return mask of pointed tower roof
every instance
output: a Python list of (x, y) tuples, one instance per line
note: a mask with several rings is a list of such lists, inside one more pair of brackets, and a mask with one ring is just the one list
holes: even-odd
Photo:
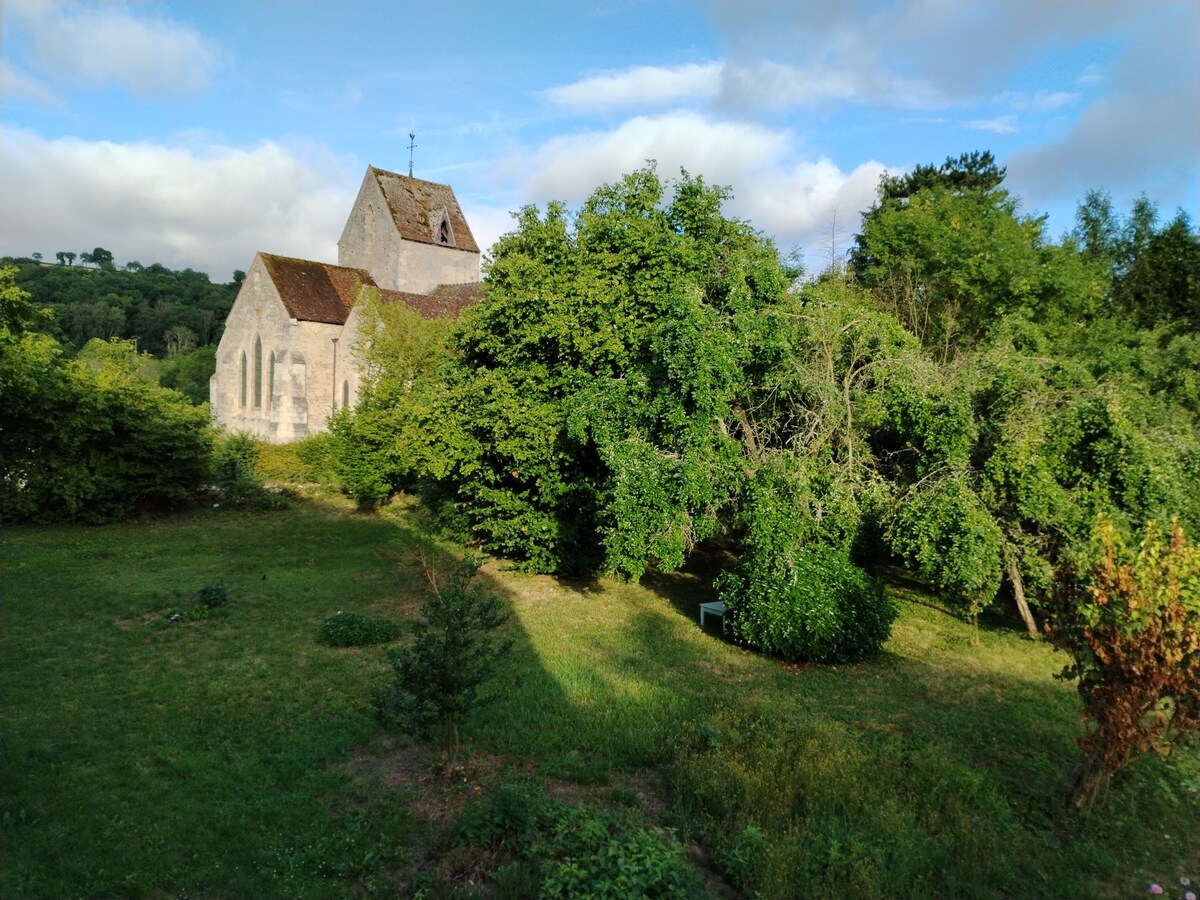
[(451, 186), (422, 180), (372, 167), (367, 170), (376, 180), (384, 196), (395, 224), (401, 236), (406, 240), (449, 247), (477, 254), (480, 252)]

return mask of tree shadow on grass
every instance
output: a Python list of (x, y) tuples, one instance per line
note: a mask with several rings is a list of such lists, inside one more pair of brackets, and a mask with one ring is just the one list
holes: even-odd
[[(453, 786), (430, 779), (434, 757), (425, 746), (425, 767), (402, 771), (388, 784), (404, 796), (441, 797), (434, 823), (443, 828), (465, 801), (503, 780), (528, 778), (580, 786), (588, 802), (610, 802), (631, 775), (650, 785), (665, 777), (681, 751), (704, 732), (774, 722), (809, 749), (846, 756), (846, 792), (870, 787), (887, 804), (899, 804), (917, 822), (927, 809), (920, 795), (941, 796), (957, 782), (984, 791), (1008, 818), (993, 828), (972, 832), (966, 810), (959, 854), (974, 853), (972, 841), (1000, 838), (1019, 848), (1025, 841), (1057, 841), (1059, 791), (1075, 750), (1079, 706), (1070, 687), (1051, 678), (1057, 662), (1042, 661), (1022, 672), (1008, 668), (1006, 653), (1045, 655), (1042, 649), (1001, 632), (987, 635), (982, 649), (971, 650), (972, 626), (927, 606), (911, 605), (894, 646), (873, 660), (841, 666), (790, 666), (727, 644), (715, 624), (699, 632), (698, 603), (716, 599), (712, 579), (734, 561), (725, 547), (704, 547), (681, 573), (650, 573), (639, 586), (608, 579), (558, 579), (511, 572), (505, 563), (491, 563), (480, 573), (481, 584), (508, 607), (513, 648), (494, 683), (495, 701), (480, 709), (465, 726), (467, 777)], [(413, 559), (420, 552), (449, 549), (402, 520), (390, 525), (403, 573), (401, 589), (411, 612), (421, 588)], [(1175, 787), (1148, 790), (1115, 796), (1129, 810), (1112, 830), (1112, 848), (1131, 843), (1128, 824), (1151, 821)], [(1000, 856), (1024, 876), (1045, 878), (1046, 856), (1005, 853)], [(383, 738), (381, 732), (355, 754), (379, 759), (415, 745)], [(892, 765), (907, 767), (893, 794), (877, 785)], [(1114, 849), (1095, 870), (1105, 876), (1130, 855)], [(953, 801), (944, 799), (940, 827), (952, 827)], [(708, 761), (719, 770), (726, 760), (718, 754)], [(429, 866), (440, 845), (433, 841)]]
[[(1077, 753), (1075, 739), (1082, 727), (1075, 688), (1053, 678), (1062, 661), (1048, 649), (1001, 630), (972, 645), (972, 625), (925, 607), (909, 607), (896, 645), (870, 660), (837, 666), (793, 666), (714, 641), (690, 640), (688, 650), (664, 651), (684, 627), (699, 633), (694, 610), (703, 586), (686, 574), (646, 582), (661, 593), (661, 613), (638, 611), (624, 623), (625, 653), (608, 664), (644, 679), (646, 696), (675, 695), (677, 747), (713, 741), (711, 753), (684, 752), (688, 764), (727, 772), (724, 792), (736, 794), (744, 778), (753, 794), (756, 776), (745, 769), (770, 764), (770, 755), (740, 759), (734, 749), (762, 729), (796, 748), (784, 767), (802, 781), (828, 782), (846, 793), (846, 809), (855, 809), (854, 793), (871, 796), (900, 819), (936, 829), (927, 839), (950, 867), (987, 847), (1001, 863), (974, 867), (996, 881), (977, 884), (963, 896), (992, 896), (1050, 889), (1061, 871), (1088, 876), (1062, 891), (1062, 896), (1087, 896), (1101, 884), (1125, 885), (1150, 858), (1170, 859), (1147, 829), (1167, 817), (1193, 834), (1200, 828), (1200, 807), (1165, 763), (1149, 758), (1115, 784), (1108, 814), (1075, 831), (1064, 801), (1065, 780)], [(883, 840), (869, 821), (860, 833), (851, 821), (843, 841)], [(794, 754), (826, 754), (842, 760), (842, 771), (826, 770), (816, 757), (809, 765)], [(964, 889), (968, 863), (942, 886), (951, 896)], [(790, 827), (801, 833), (818, 820), (798, 816)]]

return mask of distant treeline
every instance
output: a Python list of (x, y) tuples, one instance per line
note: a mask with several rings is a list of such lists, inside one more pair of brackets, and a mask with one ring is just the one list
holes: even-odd
[(0, 263), (18, 266), (17, 284), (28, 293), (34, 306), (50, 310), (52, 317), (40, 326), (64, 344), (79, 349), (92, 338), (136, 340), (137, 349), (161, 359), (174, 358), (219, 341), (223, 324), (245, 274), (237, 270), (231, 283), (213, 283), (206, 274), (189, 269), (175, 271), (156, 263), (146, 267), (135, 261), (116, 267), (109, 251), (99, 248), (77, 256), (84, 262), (75, 265), (76, 253), (59, 252), (57, 263), (48, 263), (36, 258), (3, 258)]
[(58, 252), (56, 264), (42, 261), (40, 253), (28, 258), (0, 258), (0, 266), (16, 266), (16, 284), (27, 293), (33, 306), (48, 313), (31, 324), (32, 329), (48, 333), (68, 350), (81, 351), (91, 339), (130, 341), (136, 354), (148, 354), (158, 361), (144, 364), (145, 376), (176, 389), (197, 405), (208, 400), (208, 382), (215, 368), (215, 349), (245, 272), (238, 270), (230, 283), (213, 283), (206, 274), (189, 269), (174, 271), (158, 263), (147, 266), (135, 261), (117, 267), (110, 252), (99, 246), (89, 253)]

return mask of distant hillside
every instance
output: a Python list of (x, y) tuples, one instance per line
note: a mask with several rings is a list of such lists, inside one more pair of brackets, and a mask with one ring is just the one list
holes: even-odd
[(160, 358), (171, 358), (217, 342), (244, 274), (235, 271), (235, 281), (215, 285), (206, 274), (188, 269), (176, 272), (156, 263), (146, 267), (135, 261), (118, 268), (109, 252), (97, 247), (93, 253), (84, 254), (92, 264), (72, 264), (75, 254), (58, 254), (73, 259), (50, 263), (30, 258), (2, 258), (0, 264), (18, 266), (17, 284), (30, 294), (33, 304), (50, 309), (54, 317), (45, 327), (65, 344), (79, 349), (91, 338), (136, 340), (138, 349)]

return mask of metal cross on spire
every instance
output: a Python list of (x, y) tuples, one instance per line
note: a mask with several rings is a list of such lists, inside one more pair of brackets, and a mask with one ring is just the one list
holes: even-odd
[(415, 124), (410, 129), (409, 135), (410, 141), (408, 148), (410, 152), (409, 171), (409, 178), (413, 177), (413, 152), (416, 146), (415, 141)]

